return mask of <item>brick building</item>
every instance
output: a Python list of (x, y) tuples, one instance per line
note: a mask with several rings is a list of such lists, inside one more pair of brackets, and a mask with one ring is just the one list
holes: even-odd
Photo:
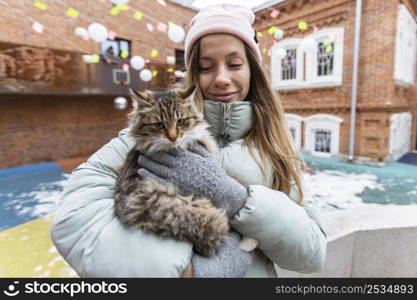
[[(417, 88), (415, 84), (416, 70), (417, 45), (416, 32), (417, 0), (363, 0), (360, 15), (360, 39), (356, 107), (356, 120), (353, 133), (350, 128), (352, 100), (352, 81), (354, 57), (356, 0), (288, 0), (286, 1), (275, 1), (275, 5), (256, 12), (257, 19), (255, 28), (262, 33), (260, 44), (266, 47), (273, 44), (269, 53), (264, 55), (265, 63), (270, 66), (272, 84), (281, 96), (293, 135), (297, 145), (301, 150), (314, 155), (347, 159), (352, 154), (356, 161), (375, 162), (384, 162), (396, 160), (410, 150), (416, 150), (417, 112)], [(266, 32), (273, 25), (284, 31), (284, 37), (274, 43), (274, 37)], [(276, 19), (269, 16), (274, 8), (280, 12)], [(354, 143), (354, 152), (349, 151), (350, 139), (352, 135)], [(309, 27), (305, 30), (299, 26), (299, 21), (304, 21)]]
[[(40, 9), (34, 6), (35, 1), (27, 0), (5, 0), (0, 3), (0, 164), (0, 168), (6, 168), (73, 157), (88, 156), (116, 135), (118, 131), (126, 126), (126, 110), (115, 110), (114, 99), (118, 96), (128, 97), (128, 87), (157, 89), (175, 81), (175, 77), (172, 72), (166, 72), (167, 68), (181, 70), (183, 44), (171, 42), (166, 33), (158, 30), (158, 21), (167, 25), (168, 21), (180, 26), (186, 30), (190, 19), (195, 14), (195, 10), (167, 1), (165, 7), (156, 1), (138, 0), (129, 2), (129, 10), (113, 15), (109, 12), (114, 6), (110, 1), (54, 0), (43, 0), (48, 9)], [(83, 60), (82, 54), (103, 53), (103, 44), (85, 40), (74, 34), (76, 27), (87, 28), (90, 23), (99, 22), (110, 31), (116, 32), (116, 39), (106, 42), (128, 50), (128, 57), (121, 58), (119, 50), (108, 64), (103, 58), (96, 64), (86, 64)], [(130, 68), (127, 74), (123, 74), (122, 63), (129, 63), (130, 57), (138, 55), (149, 61), (145, 67), (158, 73), (149, 83), (139, 80), (138, 71)], [(35, 21), (45, 26), (43, 32), (39, 33), (33, 30), (32, 26)], [(65, 14), (70, 7), (80, 13), (75, 19)], [(167, 56), (178, 56), (178, 61), (173, 65), (167, 64)], [(130, 83), (121, 85), (117, 78), (121, 74), (121, 81), (129, 79)], [(152, 49), (158, 50), (158, 55), (154, 58), (150, 54)], [(153, 26), (153, 32), (149, 31), (147, 23)]]

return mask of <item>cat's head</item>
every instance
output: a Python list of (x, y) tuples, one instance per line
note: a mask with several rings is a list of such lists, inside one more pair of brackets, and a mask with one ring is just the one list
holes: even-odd
[(193, 92), (195, 88), (194, 86), (188, 89), (174, 89), (157, 92), (147, 91), (142, 92), (131, 90), (130, 94), (133, 101), (133, 110), (128, 114), (129, 122), (129, 134), (135, 139), (138, 150), (151, 151), (167, 150), (173, 148), (185, 148), (205, 134), (208, 126), (203, 117), (203, 115), (197, 108), (194, 102)]

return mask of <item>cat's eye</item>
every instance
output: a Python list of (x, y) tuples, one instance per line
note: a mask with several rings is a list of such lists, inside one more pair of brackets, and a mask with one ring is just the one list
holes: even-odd
[(163, 123), (159, 122), (160, 123), (155, 123), (154, 126), (159, 129), (164, 129), (165, 127)]
[(184, 125), (185, 123), (185, 119), (178, 119), (177, 121), (177, 125), (180, 126)]

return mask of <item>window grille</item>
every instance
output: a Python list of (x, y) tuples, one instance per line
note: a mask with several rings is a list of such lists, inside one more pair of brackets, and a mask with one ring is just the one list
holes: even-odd
[(115, 84), (122, 85), (126, 85), (130, 84), (130, 73), (125, 71), (121, 69), (113, 69), (113, 81)]
[(325, 44), (324, 42), (320, 42), (318, 45), (317, 62), (317, 75), (320, 76), (324, 76), (333, 75), (334, 63), (334, 42), (332, 43)]
[(316, 152), (319, 152), (330, 153), (331, 137), (331, 132), (330, 130), (318, 129), (315, 133), (315, 139), (314, 148)]
[(290, 132), (292, 137), (295, 142), (296, 139), (296, 129), (294, 127), (290, 127)]
[(295, 49), (286, 49), (287, 54), (285, 58), (281, 60), (281, 76), (282, 74), (281, 80), (289, 80), (296, 79), (297, 71), (297, 50)]

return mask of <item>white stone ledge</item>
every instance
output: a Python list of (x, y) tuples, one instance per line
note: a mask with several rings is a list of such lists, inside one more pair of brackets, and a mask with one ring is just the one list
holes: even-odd
[(319, 272), (311, 274), (302, 274), (277, 268), (278, 277), (417, 277), (417, 205), (402, 206), (378, 205), (369, 205), (360, 208), (322, 213), (323, 222), (328, 235), (328, 243), (325, 267)]
[(405, 227), (412, 227), (417, 226), (417, 205), (406, 205), (402, 206), (392, 205), (367, 205), (356, 209), (341, 210), (322, 213), (323, 223), (326, 229), (328, 241), (331, 241), (354, 232), (368, 230), (385, 229)]

